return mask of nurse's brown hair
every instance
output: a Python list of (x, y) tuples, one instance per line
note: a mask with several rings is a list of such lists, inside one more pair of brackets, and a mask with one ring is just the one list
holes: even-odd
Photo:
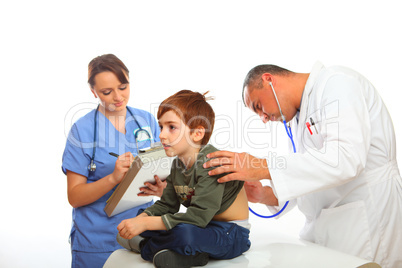
[(205, 133), (203, 138), (201, 141), (201, 145), (206, 145), (210, 139), (214, 126), (215, 114), (211, 106), (207, 101), (214, 98), (204, 96), (209, 92), (203, 94), (196, 92), (188, 90), (182, 90), (164, 100), (159, 107), (157, 117), (159, 120), (166, 112), (171, 111), (175, 112), (178, 117), (189, 127), (192, 132), (198, 127), (201, 126), (205, 129)]
[(125, 65), (119, 58), (112, 54), (105, 54), (95, 58), (89, 63), (88, 68), (88, 82), (91, 88), (93, 88), (95, 84), (95, 76), (102, 72), (110, 72), (114, 73), (122, 84), (127, 84), (130, 82), (128, 81), (129, 71)]

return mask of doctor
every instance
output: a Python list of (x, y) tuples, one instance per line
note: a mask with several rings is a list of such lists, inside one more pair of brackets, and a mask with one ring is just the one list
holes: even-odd
[[(402, 267), (402, 183), (396, 160), (395, 136), (391, 118), (381, 98), (371, 83), (359, 73), (343, 67), (325, 67), (318, 62), (309, 74), (292, 72), (274, 65), (260, 65), (252, 69), (245, 78), (243, 96), (246, 106), (260, 116), (263, 122), (283, 120), (281, 114), (289, 124), (293, 135), (296, 152), (286, 156), (286, 168), (268, 167), (266, 160), (257, 158), (245, 153), (236, 153), (224, 151), (212, 153), (207, 157), (216, 158), (204, 164), (205, 168), (221, 165), (209, 173), (213, 175), (231, 172), (218, 181), (244, 180), (248, 181), (247, 192), (249, 201), (263, 203), (273, 212), (280, 210), (286, 201), (291, 200), (286, 211), (297, 205), (306, 218), (306, 223), (300, 234), (301, 238), (331, 248), (377, 262), (383, 267)], [(272, 187), (262, 186), (260, 179), (270, 179)]]

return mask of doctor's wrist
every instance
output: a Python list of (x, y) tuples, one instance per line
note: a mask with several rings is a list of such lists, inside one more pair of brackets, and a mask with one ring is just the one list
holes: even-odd
[(277, 206), (279, 205), (277, 197), (276, 197), (272, 188), (268, 186), (264, 186), (264, 193), (263, 197), (261, 201), (261, 203), (266, 205), (269, 206)]
[(258, 170), (259, 173), (258, 178), (259, 180), (266, 179), (271, 180), (270, 171), (269, 173), (268, 163), (266, 159), (262, 158), (261, 160), (260, 158), (260, 166)]

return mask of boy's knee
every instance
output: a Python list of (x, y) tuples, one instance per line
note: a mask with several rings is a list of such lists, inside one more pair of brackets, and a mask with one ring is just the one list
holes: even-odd
[(199, 227), (196, 226), (191, 224), (183, 224), (183, 223), (175, 226), (171, 231), (173, 235), (182, 241), (183, 244), (190, 244), (194, 241), (194, 237)]

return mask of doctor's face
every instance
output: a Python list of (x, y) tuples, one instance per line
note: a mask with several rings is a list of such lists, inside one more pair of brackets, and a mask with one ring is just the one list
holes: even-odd
[(92, 89), (91, 89), (96, 98), (99, 98), (101, 104), (107, 112), (116, 112), (125, 111), (129, 98), (130, 92), (130, 88), (129, 83), (122, 84), (114, 73), (106, 71), (107, 72), (102, 72), (96, 75), (94, 79), (95, 83)]
[(246, 106), (251, 110), (257, 114), (265, 124), (269, 121), (282, 121), (282, 120), (278, 105), (275, 99), (272, 89), (268, 86), (264, 85), (263, 89), (257, 89), (249, 85), (245, 89), (244, 94), (244, 98)]

